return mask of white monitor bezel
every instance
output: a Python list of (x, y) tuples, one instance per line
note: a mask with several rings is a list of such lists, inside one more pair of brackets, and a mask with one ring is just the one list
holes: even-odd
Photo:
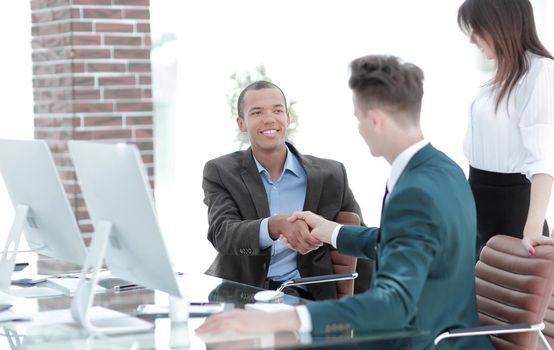
[(100, 222), (110, 222), (112, 227), (105, 253), (106, 263), (112, 274), (148, 288), (162, 291), (180, 298), (181, 294), (157, 220), (152, 192), (140, 154), (135, 145), (123, 144), (107, 144), (82, 141), (68, 141), (69, 148), (89, 213), (95, 225)]
[(61, 181), (47, 143), (43, 140), (18, 140), (0, 139), (0, 171), (14, 208), (21, 204), (29, 207), (29, 212), (25, 218), (24, 231), (25, 237), (30, 249), (43, 255), (75, 264), (82, 265), (86, 257), (87, 252), (76, 219)]

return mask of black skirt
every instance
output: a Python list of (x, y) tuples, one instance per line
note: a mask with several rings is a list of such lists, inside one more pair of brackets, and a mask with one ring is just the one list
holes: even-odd
[[(472, 190), (475, 199), (477, 212), (477, 252), (482, 248), (491, 237), (497, 234), (507, 235), (519, 238), (523, 238), (523, 232), (527, 218), (530, 201), (531, 183), (524, 175), (513, 173), (508, 174), (485, 171), (470, 167), (469, 178), (468, 180)], [(543, 227), (543, 235), (549, 236), (549, 230), (546, 220)]]

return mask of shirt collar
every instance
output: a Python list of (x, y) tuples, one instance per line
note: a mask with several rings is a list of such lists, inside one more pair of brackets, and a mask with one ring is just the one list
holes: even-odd
[[(300, 178), (302, 166), (299, 161), (295, 155), (289, 150), (288, 146), (285, 145), (287, 152), (286, 158), (281, 176), (284, 172), (288, 170), (296, 176)], [(269, 172), (259, 162), (253, 154), (253, 156), (257, 169), (260, 174)]]
[(400, 153), (394, 160), (392, 164), (389, 178), (387, 181), (387, 187), (389, 194), (393, 190), (398, 180), (408, 163), (415, 154), (430, 142), (424, 139), (412, 145)]

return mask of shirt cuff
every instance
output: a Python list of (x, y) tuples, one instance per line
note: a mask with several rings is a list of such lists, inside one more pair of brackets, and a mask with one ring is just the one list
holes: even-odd
[(306, 306), (305, 305), (301, 305), (296, 307), (295, 308), (300, 321), (300, 327), (298, 330), (299, 333), (307, 333), (312, 331), (312, 325), (311, 316)]
[(259, 232), (259, 245), (260, 249), (264, 249), (267, 248), (275, 243), (275, 241), (270, 237), (269, 232), (268, 224), (269, 218), (266, 218), (261, 221)]
[(526, 162), (524, 172), (529, 180), (535, 175), (541, 173), (547, 174), (554, 177), (554, 158), (552, 155), (552, 150), (554, 147), (554, 125), (548, 124), (538, 124), (527, 127), (520, 128), (521, 135), (524, 147), (528, 153), (526, 157)]
[(340, 224), (336, 226), (332, 233), (331, 239), (331, 243), (334, 248), (337, 248), (337, 240), (339, 232), (343, 225), (341, 224)]
[(525, 173), (526, 177), (531, 181), (534, 175), (541, 174), (546, 174), (552, 177), (554, 177), (554, 162), (550, 161), (538, 161), (531, 164), (526, 164)]

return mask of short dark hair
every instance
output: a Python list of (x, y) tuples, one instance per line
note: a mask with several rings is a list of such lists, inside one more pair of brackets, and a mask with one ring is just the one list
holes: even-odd
[(401, 62), (399, 58), (388, 55), (369, 55), (353, 60), (350, 64), (351, 75), (349, 81), (349, 86), (353, 91), (360, 102), (363, 103), (365, 108), (380, 107), (393, 114), (409, 114), (415, 117), (415, 122), (419, 122), (423, 92), (423, 85), (424, 75), (422, 70), (414, 64)]
[(529, 63), (525, 54), (527, 51), (537, 55), (554, 59), (539, 40), (535, 25), (532, 6), (529, 0), (466, 0), (458, 9), (458, 25), (463, 32), (469, 35), (475, 33), (487, 41), (493, 42), (486, 42), (494, 48), (497, 64), (496, 76), (491, 80), (492, 86), (496, 88), (498, 92), (496, 96), (496, 108), (497, 110), (501, 100), (513, 90), (516, 84), (525, 74), (529, 68)]
[(237, 103), (237, 112), (240, 118), (244, 118), (242, 109), (244, 102), (244, 97), (246, 93), (251, 90), (274, 89), (276, 89), (280, 91), (283, 97), (284, 103), (285, 112), (287, 112), (287, 104), (285, 96), (282, 90), (275, 84), (271, 82), (267, 81), (260, 80), (252, 83), (247, 86), (247, 87), (243, 89), (238, 98)]

